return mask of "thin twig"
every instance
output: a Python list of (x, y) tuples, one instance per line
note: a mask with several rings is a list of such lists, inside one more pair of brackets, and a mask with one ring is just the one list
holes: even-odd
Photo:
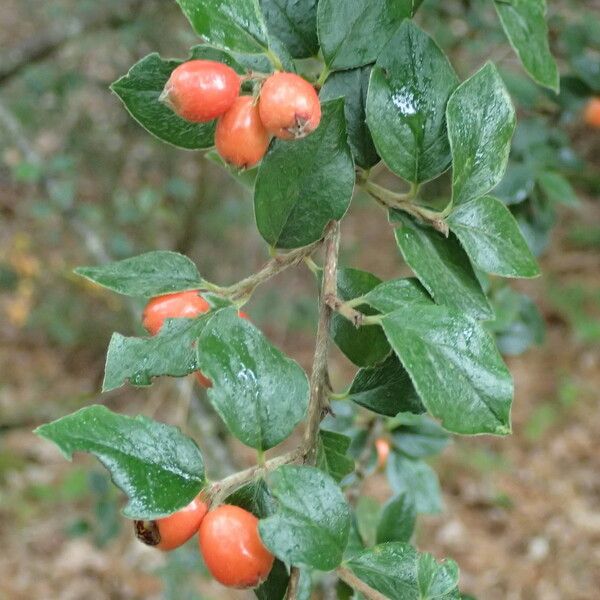
[(350, 321), (357, 329), (363, 325), (365, 315), (350, 306), (337, 296), (329, 295), (324, 299), (331, 309), (337, 312)]
[(389, 600), (389, 598), (371, 587), (358, 577), (350, 570), (344, 567), (339, 567), (336, 572), (340, 579), (356, 590), (362, 593), (368, 600)]

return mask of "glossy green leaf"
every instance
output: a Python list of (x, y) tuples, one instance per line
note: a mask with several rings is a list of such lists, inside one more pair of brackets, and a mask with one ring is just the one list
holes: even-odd
[(509, 160), (506, 172), (501, 182), (493, 190), (493, 195), (501, 200), (507, 205), (511, 205), (518, 204), (528, 199), (533, 191), (535, 183), (534, 173), (530, 165), (521, 163), (513, 162)]
[(418, 513), (436, 514), (442, 511), (443, 506), (438, 478), (436, 473), (425, 461), (412, 459), (393, 451), (389, 456), (386, 468), (386, 474), (391, 487), (398, 494), (406, 494), (413, 502)]
[(495, 6), (505, 32), (513, 48), (519, 57), (524, 67), (533, 79), (539, 84), (558, 92), (559, 86), (559, 75), (557, 67), (550, 50), (548, 36), (548, 28), (545, 17), (546, 13), (546, 0), (495, 0)]
[(445, 429), (457, 433), (468, 434), (489, 433), (503, 435), (510, 432), (510, 410), (513, 393), (512, 379), (491, 337), (479, 323), (467, 317), (460, 312), (446, 307), (416, 305), (411, 307), (400, 309), (384, 317), (382, 325), (390, 343), (408, 372), (423, 403), (433, 416), (440, 419)]
[(411, 304), (431, 304), (432, 300), (427, 291), (419, 281), (415, 278), (401, 278), (387, 281), (380, 284), (367, 293), (364, 297), (365, 302), (380, 312), (385, 314)]
[(260, 0), (261, 8), (270, 31), (285, 44), (293, 58), (306, 58), (317, 54), (319, 47), (317, 35), (317, 0)]
[(203, 38), (205, 42), (217, 47), (237, 51), (242, 53), (259, 54), (265, 51), (268, 46), (268, 38), (265, 23), (257, 0), (176, 0), (187, 17), (196, 33)]
[(153, 377), (163, 376), (180, 377), (190, 374), (197, 369), (196, 352), (195, 346), (200, 333), (214, 313), (210, 313), (195, 319), (167, 319), (157, 335), (149, 338), (125, 337), (118, 333), (113, 334), (107, 352), (103, 385), (103, 392), (118, 388), (128, 381), (134, 386), (146, 386), (151, 385)]
[(349, 391), (349, 399), (357, 404), (376, 413), (388, 416), (394, 416), (401, 412), (421, 413), (425, 410), (416, 392), (408, 374), (395, 354), (392, 354), (381, 364), (359, 370), (354, 379)]
[(371, 70), (370, 66), (333, 73), (328, 77), (320, 93), (321, 102), (341, 97), (345, 99), (345, 112), (348, 135), (348, 139), (356, 164), (367, 169), (379, 162), (379, 158), (366, 122), (366, 102)]
[(261, 585), (253, 590), (258, 600), (283, 600), (286, 594), (290, 577), (286, 566), (281, 560), (276, 560), (266, 580)]
[(264, 479), (256, 479), (249, 483), (244, 485), (236, 490), (226, 498), (225, 503), (241, 507), (250, 512), (259, 518), (265, 518), (273, 514), (276, 510), (276, 502), (269, 489)]
[(270, 245), (281, 248), (293, 248), (305, 246), (319, 239), (328, 221), (341, 219), (348, 209), (352, 196), (355, 178), (352, 156), (347, 140), (344, 112), (344, 102), (339, 99), (322, 104), (323, 113), (320, 126), (312, 133), (301, 140), (291, 141), (277, 140), (263, 160), (257, 177), (254, 200), (255, 212), (258, 229), (262, 236)]
[(330, 476), (315, 468), (304, 466), (283, 466), (269, 475), (269, 484), (272, 492), (279, 502), (279, 513), (260, 521), (259, 530), (262, 540), (272, 553), (287, 564), (308, 566), (325, 571), (332, 570), (340, 564), (348, 539), (351, 521), (351, 512), (341, 491), (334, 480)]
[(316, 465), (321, 470), (326, 472), (337, 481), (340, 481), (354, 470), (355, 464), (353, 459), (347, 455), (351, 442), (350, 438), (340, 433), (324, 430), (319, 431), (319, 438), (317, 450)]
[(487, 63), (484, 67), (459, 86), (452, 95), (447, 105), (447, 124), (452, 154), (453, 170), (452, 191), (454, 204), (458, 205), (486, 194), (500, 182), (504, 174), (508, 159), (511, 140), (516, 123), (514, 109), (504, 84), (493, 64)]
[(576, 207), (580, 205), (579, 199), (570, 182), (564, 176), (557, 172), (553, 171), (544, 171), (538, 175), (537, 181), (540, 187), (548, 199), (555, 204), (560, 204), (571, 207)]
[(234, 308), (224, 310), (215, 315), (204, 329), (198, 341), (198, 367), (214, 384), (208, 391), (208, 396), (212, 404), (234, 436), (248, 446), (262, 450), (271, 448), (287, 438), (305, 415), (308, 402), (309, 390), (306, 374), (298, 364), (269, 343), (260, 330), (247, 320), (239, 317)]
[(359, 67), (374, 62), (382, 49), (396, 30), (403, 19), (412, 15), (412, 0), (353, 0), (349, 2), (339, 2), (339, 0), (320, 0), (318, 8), (318, 31), (321, 48), (326, 63), (330, 70), (341, 70)]
[(97, 284), (123, 295), (147, 298), (180, 291), (197, 289), (203, 286), (204, 282), (195, 265), (189, 258), (175, 252), (165, 251), (153, 251), (131, 258), (99, 266), (76, 268), (74, 272)]
[(407, 493), (402, 493), (389, 500), (383, 508), (377, 528), (376, 541), (379, 544), (387, 542), (408, 542), (412, 536), (415, 527), (417, 514), (415, 505), (413, 499)]
[(458, 567), (454, 561), (448, 560), (438, 564), (432, 554), (420, 553), (407, 543), (395, 542), (379, 545), (366, 551), (348, 562), (348, 566), (359, 578), (391, 600), (460, 600), (460, 594), (457, 587), (459, 575)]
[(448, 99), (458, 84), (458, 79), (446, 56), (430, 37), (410, 21), (406, 20), (380, 54), (372, 73), (367, 100), (367, 122), (378, 152), (388, 167), (399, 176), (411, 182), (419, 183), (435, 178), (450, 166), (450, 150), (446, 129), (445, 110)]
[(538, 265), (519, 229), (516, 221), (506, 206), (498, 199), (489, 196), (485, 196), (460, 205), (453, 210), (447, 218), (447, 222), (450, 228), (458, 238), (474, 265), (485, 272), (506, 277), (534, 277), (540, 274)]
[(490, 319), (493, 315), (492, 310), (477, 278), (468, 257), (455, 236), (451, 233), (448, 238), (430, 228), (415, 222), (407, 216), (400, 213), (390, 213), (392, 221), (402, 224), (395, 231), (396, 240), (404, 259), (436, 302), (458, 310), (477, 319)]
[(121, 100), (132, 117), (143, 127), (157, 138), (178, 147), (191, 150), (209, 148), (214, 145), (215, 122), (201, 123), (191, 123), (179, 117), (168, 107), (158, 99), (173, 70), (183, 62), (178, 60), (164, 60), (156, 53), (151, 53), (131, 67), (128, 73), (113, 83), (110, 88)]
[(392, 439), (394, 447), (400, 452), (405, 455), (412, 458), (422, 458), (434, 455), (439, 453), (449, 444), (450, 440), (448, 433), (436, 422), (426, 415), (417, 415), (404, 413), (399, 415), (393, 420), (399, 425), (393, 429)]
[[(356, 328), (350, 321), (338, 314), (333, 314), (331, 324), (331, 335), (336, 344), (345, 355), (355, 364), (359, 366), (370, 366), (378, 363), (385, 359), (390, 353), (390, 347), (381, 329), (377, 327), (367, 326)], [(370, 273), (356, 269), (346, 268), (338, 270), (338, 297), (345, 301), (362, 296), (381, 283), (380, 279)], [(377, 314), (375, 310), (365, 305), (361, 305), (357, 309), (367, 315)]]
[(178, 428), (160, 423), (141, 415), (134, 418), (113, 413), (104, 406), (94, 405), (35, 429), (36, 434), (55, 443), (69, 461), (75, 452), (92, 453), (110, 472), (112, 480), (127, 496), (129, 501), (123, 512), (126, 517), (139, 519), (153, 519), (173, 513), (191, 502), (205, 485), (204, 465), (201, 453), (195, 442), (181, 433)]

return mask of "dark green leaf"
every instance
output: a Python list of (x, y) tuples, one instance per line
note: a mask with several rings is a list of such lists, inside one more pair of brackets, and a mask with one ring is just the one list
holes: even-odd
[(104, 265), (92, 267), (80, 267), (75, 269), (75, 273), (115, 292), (129, 296), (149, 298), (170, 293), (201, 288), (204, 282), (195, 265), (189, 258), (175, 252), (163, 251), (155, 251), (146, 253), (135, 257)]
[(550, 51), (548, 37), (548, 29), (545, 18), (546, 10), (546, 0), (495, 0), (495, 6), (505, 32), (513, 48), (516, 52), (526, 70), (536, 82), (557, 92), (559, 88), (559, 73), (555, 62)]
[(259, 518), (265, 518), (273, 514), (276, 510), (276, 502), (263, 479), (257, 479), (239, 488), (226, 498), (226, 504), (230, 504), (241, 507), (250, 512)]
[(401, 278), (387, 281), (380, 284), (367, 293), (364, 297), (365, 302), (380, 312), (385, 314), (408, 305), (417, 303), (422, 304), (431, 304), (432, 300), (427, 291), (419, 281), (415, 278)]
[(321, 48), (326, 63), (330, 70), (339, 70), (355, 68), (374, 62), (382, 49), (404, 18), (412, 16), (412, 0), (353, 0), (349, 2), (339, 2), (339, 0), (320, 0), (318, 7), (318, 31)]
[(354, 460), (347, 455), (348, 450), (350, 446), (351, 439), (344, 435), (333, 431), (321, 430), (319, 433), (319, 440), (317, 452), (316, 465), (318, 468), (330, 474), (336, 481), (340, 481), (354, 470), (355, 465)]
[(550, 171), (544, 171), (538, 175), (537, 181), (547, 198), (552, 202), (556, 204), (562, 204), (571, 207), (576, 207), (580, 205), (580, 202), (575, 191), (568, 180), (558, 172)]
[(534, 174), (530, 165), (526, 164), (517, 163), (509, 161), (505, 175), (499, 185), (494, 188), (493, 192), (494, 196), (500, 199), (507, 205), (517, 204), (525, 201), (532, 193), (535, 183)]
[(401, 412), (421, 413), (425, 410), (407, 373), (395, 354), (392, 354), (382, 363), (373, 367), (361, 369), (356, 375), (349, 391), (349, 399), (358, 404), (376, 413), (388, 416), (394, 416)]
[(342, 219), (351, 201), (355, 180), (353, 160), (346, 133), (343, 100), (335, 100), (322, 105), (323, 112), (320, 126), (308, 136), (300, 140), (292, 141), (277, 140), (263, 160), (257, 177), (254, 201), (256, 220), (260, 233), (270, 245), (282, 248), (294, 248), (307, 245), (319, 239), (328, 221)]
[(379, 162), (379, 158), (366, 122), (366, 102), (371, 70), (371, 66), (337, 72), (330, 75), (327, 79), (320, 93), (321, 100), (325, 101), (340, 97), (345, 98), (345, 112), (348, 135), (348, 139), (356, 164), (367, 169)]
[(371, 77), (367, 101), (367, 122), (377, 150), (388, 167), (398, 175), (411, 182), (419, 183), (435, 178), (450, 166), (450, 149), (446, 132), (445, 109), (449, 97), (458, 84), (458, 79), (445, 55), (431, 38), (410, 21), (406, 19), (379, 56)]
[(351, 520), (351, 512), (340, 489), (332, 478), (318, 469), (304, 466), (282, 466), (269, 476), (269, 482), (272, 492), (279, 502), (279, 513), (259, 522), (260, 536), (267, 547), (279, 558), (288, 564), (310, 566), (323, 571), (332, 570), (340, 564), (348, 539)]
[(179, 117), (168, 107), (162, 103), (158, 99), (171, 73), (182, 62), (174, 60), (164, 60), (156, 53), (152, 53), (141, 60), (132, 67), (129, 72), (111, 85), (111, 90), (118, 95), (133, 118), (144, 128), (159, 139), (175, 146), (187, 149), (201, 149), (208, 148), (214, 145), (215, 122), (203, 123), (191, 123)]
[(366, 546), (373, 546), (376, 542), (376, 532), (381, 512), (381, 506), (379, 502), (371, 497), (363, 495), (359, 497), (355, 511), (358, 530), (360, 535)]
[[(359, 366), (370, 366), (378, 363), (385, 359), (390, 352), (390, 347), (380, 328), (369, 326), (357, 328), (349, 321), (338, 314), (334, 314), (331, 323), (331, 335), (336, 344), (345, 355), (355, 364)], [(367, 272), (355, 269), (346, 268), (338, 270), (338, 296), (343, 300), (348, 300), (362, 296), (380, 284), (381, 280)], [(365, 305), (361, 305), (357, 308), (365, 314), (372, 315), (378, 312)]]
[(475, 318), (488, 319), (493, 316), (492, 310), (471, 265), (467, 255), (454, 235), (450, 234), (448, 238), (430, 228), (419, 224), (401, 213), (391, 213), (391, 221), (402, 223), (395, 233), (397, 242), (404, 259), (436, 302), (461, 311)]
[(214, 384), (208, 391), (209, 399), (234, 436), (248, 446), (262, 450), (269, 449), (287, 438), (304, 416), (308, 402), (309, 389), (306, 375), (299, 365), (272, 345), (256, 327), (247, 320), (239, 317), (234, 308), (224, 310), (214, 316), (203, 331), (198, 342), (198, 367)]
[(452, 152), (453, 170), (453, 203), (457, 205), (484, 195), (497, 185), (502, 179), (507, 164), (510, 148), (510, 143), (515, 126), (515, 114), (509, 95), (494, 65), (488, 62), (484, 67), (459, 86), (451, 96), (447, 106), (447, 124)]
[(386, 474), (392, 489), (398, 494), (405, 494), (412, 500), (417, 512), (434, 514), (441, 512), (443, 507), (439, 482), (436, 472), (425, 462), (408, 458), (396, 452), (392, 452), (388, 458)]
[(103, 406), (96, 405), (85, 408), (35, 430), (36, 434), (55, 443), (70, 461), (74, 452), (85, 452), (93, 454), (110, 471), (113, 482), (127, 495), (129, 502), (123, 511), (124, 516), (139, 519), (153, 519), (173, 513), (190, 503), (205, 485), (204, 465), (200, 451), (194, 441), (183, 435), (178, 428), (153, 421), (141, 415), (134, 418), (115, 414)]
[(448, 225), (458, 238), (474, 265), (485, 272), (507, 277), (534, 277), (540, 274), (538, 265), (520, 231), (516, 221), (508, 209), (501, 201), (489, 196), (485, 196), (460, 205), (453, 210), (447, 219)]
[(431, 414), (442, 421), (442, 425), (449, 431), (465, 434), (492, 433), (502, 435), (510, 433), (510, 409), (512, 401), (513, 387), (511, 377), (498, 352), (492, 338), (479, 323), (450, 308), (438, 306), (415, 305), (411, 307), (400, 309), (384, 317), (382, 325), (390, 343), (408, 372), (423, 403)]
[(460, 595), (457, 588), (459, 575), (458, 565), (449, 559), (437, 564), (434, 557), (428, 553), (421, 554), (408, 544), (399, 542), (378, 545), (349, 561), (348, 566), (358, 577), (372, 587), (392, 600), (460, 600)]
[(387, 542), (408, 542), (412, 536), (415, 527), (417, 514), (415, 505), (413, 500), (407, 493), (402, 493), (389, 500), (383, 508), (377, 528), (376, 542), (379, 544)]
[(412, 458), (421, 458), (431, 456), (440, 453), (448, 444), (450, 440), (449, 436), (439, 424), (426, 415), (418, 415), (404, 413), (397, 416), (394, 420), (399, 425), (393, 429), (393, 446), (402, 453)]
[(319, 48), (317, 36), (317, 0), (260, 0), (261, 7), (270, 31), (285, 44), (294, 58), (306, 58), (317, 54)]
[(125, 337), (118, 333), (113, 334), (107, 351), (103, 391), (109, 391), (119, 387), (128, 381), (135, 386), (151, 386), (151, 378), (166, 375), (178, 378), (187, 375), (197, 369), (195, 345), (200, 334), (213, 313), (209, 313), (195, 319), (167, 319), (157, 335), (149, 338)]
[(290, 577), (287, 567), (282, 561), (276, 560), (273, 565), (268, 577), (261, 585), (254, 590), (256, 597), (260, 600), (283, 600), (285, 597)]
[(190, 22), (196, 33), (208, 43), (216, 47), (233, 50), (241, 53), (258, 54), (262, 53), (268, 48), (268, 40), (266, 28), (257, 0), (176, 0)]

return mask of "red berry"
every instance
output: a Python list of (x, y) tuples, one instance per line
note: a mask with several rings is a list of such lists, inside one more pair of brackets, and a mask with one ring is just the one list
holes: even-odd
[(160, 296), (153, 298), (148, 302), (143, 312), (142, 323), (146, 330), (152, 335), (156, 335), (161, 329), (166, 318), (194, 318), (210, 310), (210, 306), (197, 290), (191, 290), (189, 291), (179, 292)]
[(164, 551), (172, 550), (184, 544), (197, 532), (203, 519), (208, 511), (208, 506), (199, 495), (186, 507), (169, 516), (152, 521), (134, 521), (136, 536), (143, 542)]
[(264, 83), (261, 90), (259, 106), (260, 117), (266, 129), (275, 136), (282, 139), (298, 139), (307, 135), (318, 127), (321, 117), (321, 108), (318, 96), (312, 85), (297, 75), (285, 72), (280, 72), (272, 75)]
[(600, 97), (596, 97), (591, 99), (590, 99), (586, 105), (584, 113), (584, 119), (585, 123), (595, 128), (600, 128)]
[(269, 136), (260, 119), (258, 108), (251, 96), (238, 96), (233, 105), (224, 115), (219, 118), (215, 135), (216, 148), (224, 160), (231, 164), (240, 168), (249, 168), (260, 162), (267, 150), (269, 143)]
[(257, 518), (249, 512), (239, 507), (230, 505), (221, 505), (207, 515), (202, 522), (199, 531), (199, 545), (205, 563), (214, 578), (225, 586), (237, 588), (255, 587), (266, 579), (273, 565), (274, 557), (264, 546), (259, 536)]
[(231, 67), (218, 62), (206, 60), (191, 60), (180, 65), (171, 74), (159, 99), (169, 105), (176, 114), (185, 119), (192, 122), (205, 122), (213, 120), (223, 114), (231, 107), (239, 93), (241, 81), (239, 76)]

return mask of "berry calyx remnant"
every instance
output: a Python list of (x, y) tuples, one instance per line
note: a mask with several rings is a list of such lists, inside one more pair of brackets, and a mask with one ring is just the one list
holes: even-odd
[(215, 142), (217, 150), (223, 159), (230, 164), (239, 168), (249, 168), (256, 165), (263, 157), (268, 149), (269, 141), (269, 135), (260, 119), (258, 107), (255, 103), (254, 98), (250, 96), (239, 96), (229, 110), (219, 118), (215, 134)]
[(164, 551), (172, 550), (184, 544), (197, 532), (203, 519), (208, 511), (208, 506), (199, 495), (186, 507), (166, 517), (151, 521), (135, 520), (134, 525), (136, 536), (140, 541)]
[(260, 118), (266, 129), (273, 135), (282, 139), (300, 139), (315, 130), (319, 124), (321, 117), (321, 109), (319, 97), (311, 84), (296, 74), (284, 72), (278, 72), (269, 77), (262, 86), (260, 96), (259, 106)]
[(201, 524), (199, 532), (199, 546), (206, 565), (213, 577), (225, 586), (243, 589), (257, 586), (267, 578), (273, 565), (274, 557), (263, 545), (258, 532), (258, 519), (251, 513), (239, 507), (231, 505), (221, 505), (207, 514)]
[(239, 94), (241, 82), (239, 75), (230, 67), (222, 63), (208, 60), (191, 60), (180, 65), (172, 72), (159, 99), (170, 107), (177, 115), (191, 122), (208, 122), (224, 114), (233, 104)]

